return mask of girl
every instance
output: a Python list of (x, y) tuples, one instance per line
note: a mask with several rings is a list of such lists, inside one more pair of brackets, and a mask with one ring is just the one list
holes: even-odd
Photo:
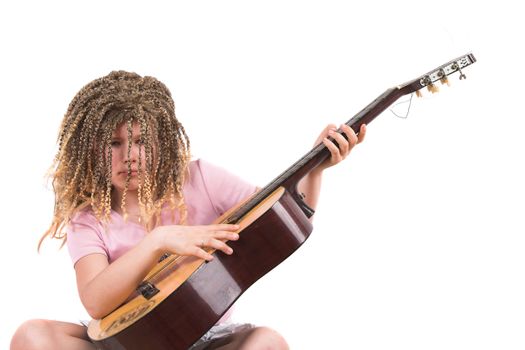
[[(214, 259), (204, 248), (213, 248), (228, 254), (234, 253), (225, 241), (238, 239), (238, 225), (211, 224), (215, 218), (256, 191), (256, 187), (202, 160), (190, 161), (189, 139), (174, 113), (174, 103), (167, 87), (154, 78), (121, 71), (115, 71), (90, 83), (80, 90), (70, 104), (61, 126), (58, 141), (59, 149), (54, 162), (52, 175), (55, 198), (54, 216), (49, 229), (42, 238), (48, 237), (66, 240), (74, 266), (80, 298), (90, 316), (96, 319), (105, 316), (127, 299), (165, 252), (181, 255), (190, 255), (207, 260)], [(12, 338), (11, 349), (95, 349), (87, 336), (87, 330), (83, 325), (47, 320), (30, 320), (21, 325)], [(272, 329), (247, 325), (231, 325), (225, 322), (226, 316), (191, 348), (266, 349), (288, 349), (285, 339)], [(358, 137), (346, 124), (341, 127), (349, 141), (335, 131), (335, 125), (328, 125), (315, 143), (323, 142), (331, 153), (331, 157), (307, 175), (299, 185), (309, 207), (315, 208), (319, 194), (323, 170), (342, 161), (355, 145), (363, 140), (366, 130), (362, 127)], [(328, 140), (331, 135), (340, 147)]]

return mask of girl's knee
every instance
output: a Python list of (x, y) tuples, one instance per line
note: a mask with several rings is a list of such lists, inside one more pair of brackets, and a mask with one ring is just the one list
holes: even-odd
[[(276, 331), (270, 328), (266, 327), (257, 327), (253, 332), (248, 342), (254, 344), (258, 344), (254, 348), (268, 349), (277, 350), (285, 350), (290, 349), (286, 341), (283, 336)], [(249, 346), (245, 348), (250, 348)]]
[(38, 319), (27, 321), (20, 325), (14, 334), (11, 341), (10, 350), (26, 350), (47, 349), (51, 348), (53, 335), (52, 321)]

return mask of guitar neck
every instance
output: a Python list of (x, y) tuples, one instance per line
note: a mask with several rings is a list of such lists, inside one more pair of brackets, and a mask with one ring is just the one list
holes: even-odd
[[(329, 157), (330, 153), (326, 146), (322, 143), (320, 143), (276, 179), (280, 179), (279, 186), (283, 186), (287, 188), (291, 188), (297, 184), (299, 180)], [(358, 135), (362, 124), (368, 124), (403, 95), (398, 88), (390, 88), (380, 95), (371, 103), (344, 124), (350, 126)], [(340, 130), (336, 131), (340, 133), (346, 138), (346, 135)], [(337, 145), (334, 139), (330, 137), (328, 138)]]
[[(388, 89), (353, 117), (345, 123), (358, 133), (362, 124), (368, 124), (401, 97), (411, 93), (416, 92), (426, 86), (430, 91), (434, 92), (438, 89), (433, 84), (439, 80), (443, 83), (447, 83), (447, 76), (456, 72), (460, 72), (460, 79), (466, 78), (461, 69), (474, 63), (476, 60), (472, 54), (467, 54), (450, 61), (423, 75), (404, 84)], [(302, 200), (301, 196), (297, 192), (297, 185), (302, 178), (329, 157), (330, 153), (327, 147), (322, 143), (320, 143), (283, 172), (225, 220), (225, 223), (236, 223), (251, 210), (276, 190), (280, 187), (284, 187), (296, 200), (307, 216), (311, 216), (314, 212)], [(337, 144), (333, 138), (328, 138), (333, 142)], [(345, 134), (338, 130), (342, 135), (346, 138)]]
[[(330, 152), (324, 144), (320, 143), (278, 176), (235, 212), (227, 219), (226, 223), (234, 223), (238, 221), (251, 210), (278, 188), (282, 186), (286, 188), (292, 195), (297, 196), (297, 184), (308, 173), (319, 165), (330, 156)], [(392, 88), (387, 90), (361, 111), (345, 123), (358, 133), (362, 124), (368, 124), (399, 98), (402, 94), (398, 88)], [(306, 212), (308, 216), (308, 208), (303, 208)], [(334, 143), (333, 138), (328, 138)]]

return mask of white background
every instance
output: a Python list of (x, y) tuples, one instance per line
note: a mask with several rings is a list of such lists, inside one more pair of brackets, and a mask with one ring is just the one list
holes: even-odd
[(20, 1), (0, 4), (0, 89), (2, 210), (0, 348), (7, 348), (15, 327), (28, 318), (48, 318), (72, 321), (87, 317), (77, 297), (74, 275), (67, 252), (49, 241), (38, 255), (35, 244), (52, 219), (53, 196), (43, 177), (55, 154), (58, 127), (69, 102), (84, 84), (117, 68), (155, 76), (166, 83), (175, 97), (177, 115), (190, 135), (194, 157), (205, 158), (262, 187), (306, 152), (325, 124), (345, 122), (386, 89), (412, 79), (464, 53), (473, 52), (479, 62), (466, 69), (467, 80), (451, 77), (451, 87), (442, 87), (440, 93), (413, 100), (408, 119), (401, 119), (386, 111), (369, 126), (367, 139), (344, 163), (326, 172), (313, 235), (296, 253), (247, 291), (238, 302), (236, 320), (271, 326), (283, 334), (293, 349), (523, 349), (525, 345), (525, 283), (524, 162), (523, 67), (522, 13), (512, 1), (494, 1), (492, 6), (447, 0), (436, 2), (412, 1), (380, 2), (292, 1), (243, 1), (143, 2), (92, 2)]

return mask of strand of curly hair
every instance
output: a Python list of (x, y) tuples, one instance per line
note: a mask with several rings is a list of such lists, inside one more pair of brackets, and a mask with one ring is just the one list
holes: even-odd
[[(111, 181), (111, 143), (113, 131), (122, 123), (126, 123), (128, 137), (131, 141), (132, 124), (137, 123), (140, 127), (140, 145), (144, 148), (145, 160), (141, 156), (143, 152), (139, 152), (139, 180), (138, 195), (141, 218), (147, 228), (152, 228), (159, 219), (162, 208), (168, 203), (173, 213), (178, 209), (182, 223), (186, 218), (186, 210), (182, 190), (190, 158), (190, 143), (184, 129), (175, 116), (173, 99), (169, 90), (163, 83), (154, 78), (123, 71), (114, 71), (107, 75), (95, 80), (83, 87), (72, 100), (62, 122), (58, 138), (58, 150), (49, 173), (55, 194), (55, 203), (52, 223), (39, 241), (38, 248), (46, 237), (62, 239), (64, 245), (67, 235), (63, 229), (77, 212), (90, 206), (97, 218), (104, 222), (108, 222), (111, 211), (112, 186)], [(126, 204), (126, 196), (131, 174), (131, 163), (128, 161), (128, 171), (121, 206), (125, 218), (127, 217)], [(128, 142), (128, 160), (131, 150), (131, 142)], [(142, 162), (146, 164), (142, 172)]]

